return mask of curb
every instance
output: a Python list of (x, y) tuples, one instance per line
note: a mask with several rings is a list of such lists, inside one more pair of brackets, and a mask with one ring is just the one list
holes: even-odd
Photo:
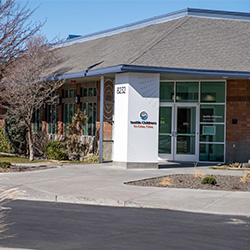
[(233, 216), (243, 216), (250, 217), (250, 213), (239, 212), (241, 213), (229, 212), (225, 212), (205, 211), (193, 209), (174, 208), (166, 205), (162, 206), (163, 205), (152, 205), (141, 203), (129, 201), (117, 200), (113, 199), (97, 198), (85, 197), (81, 197), (54, 195), (37, 195), (33, 196), (25, 196), (17, 198), (16, 200), (36, 201), (45, 202), (63, 203), (76, 204), (88, 205), (103, 206), (121, 207), (130, 208), (134, 208), (157, 209), (170, 210), (174, 211), (185, 212), (205, 214), (210, 214), (226, 216), (228, 215)]

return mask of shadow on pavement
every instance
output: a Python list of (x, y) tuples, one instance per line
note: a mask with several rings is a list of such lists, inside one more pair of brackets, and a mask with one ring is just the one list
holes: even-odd
[[(159, 162), (158, 164), (158, 168), (160, 169), (171, 168), (188, 168), (195, 167), (195, 162)], [(213, 166), (213, 164), (205, 163), (198, 163), (196, 167), (206, 167)]]

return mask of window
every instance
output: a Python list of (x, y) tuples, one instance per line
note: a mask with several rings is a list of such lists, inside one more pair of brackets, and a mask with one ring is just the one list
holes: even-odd
[(201, 82), (201, 102), (216, 103), (224, 103), (225, 101), (225, 82)]
[(90, 87), (92, 88), (82, 88), (81, 92), (81, 96), (84, 97), (98, 96), (97, 95), (97, 89), (94, 87)]
[(173, 102), (174, 100), (174, 82), (161, 82), (160, 85), (160, 101), (163, 102)]
[(40, 108), (36, 110), (33, 114), (33, 132), (38, 132), (42, 131), (42, 108)]
[(96, 132), (96, 118), (97, 114), (96, 113), (97, 107), (96, 103), (83, 103), (82, 108), (84, 110), (86, 110), (87, 115), (88, 119), (87, 123), (84, 127), (84, 129), (83, 134), (86, 135), (90, 136), (94, 136)]
[(200, 161), (205, 161), (220, 162), (224, 162), (224, 145), (222, 144), (200, 144)]
[(221, 122), (223, 123), (225, 119), (224, 120), (225, 114), (225, 105), (201, 105), (200, 108), (200, 122), (210, 123), (217, 122)]
[(68, 123), (71, 123), (72, 121), (72, 117), (74, 116), (76, 109), (76, 104), (70, 103), (68, 104), (64, 104), (64, 125)]
[(47, 133), (50, 134), (57, 134), (58, 132), (58, 109), (56, 104), (51, 104), (47, 105)]
[(198, 96), (199, 90), (199, 82), (177, 82), (176, 85), (176, 101), (179, 102), (198, 102), (199, 94)]
[(76, 96), (76, 89), (67, 89), (63, 90), (63, 98), (75, 98)]
[[(210, 104), (208, 103), (200, 105), (200, 155), (199, 157), (200, 161), (205, 161), (224, 162), (225, 133), (225, 104)], [(203, 90), (203, 93), (201, 92), (201, 101), (206, 102), (220, 103), (225, 102), (225, 84), (223, 83), (210, 82), (206, 83), (204, 81), (201, 85), (201, 91)], [(210, 89), (207, 87), (210, 86)]]

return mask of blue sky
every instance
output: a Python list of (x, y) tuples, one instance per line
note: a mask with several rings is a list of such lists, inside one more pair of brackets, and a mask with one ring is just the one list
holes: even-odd
[[(69, 34), (84, 35), (127, 24), (137, 21), (175, 11), (187, 8), (197, 8), (219, 10), (227, 10), (243, 12), (250, 12), (250, 0), (158, 0), (154, 1), (150, 0), (115, 0), (111, 1), (101, 0), (94, 0), (90, 1), (84, 0), (29, 0), (28, 5), (31, 9), (38, 8), (32, 17), (33, 21), (46, 21), (46, 23), (42, 29), (42, 33), (44, 34), (51, 40), (56, 37), (64, 40)], [(27, 1), (25, 0), (15, 0), (24, 5)]]

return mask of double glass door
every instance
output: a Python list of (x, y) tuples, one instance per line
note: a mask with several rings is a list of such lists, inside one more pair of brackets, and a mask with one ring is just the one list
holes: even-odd
[(172, 104), (166, 105), (160, 107), (159, 136), (159, 156), (164, 159), (174, 161), (198, 161), (198, 122), (198, 113), (197, 104)]

